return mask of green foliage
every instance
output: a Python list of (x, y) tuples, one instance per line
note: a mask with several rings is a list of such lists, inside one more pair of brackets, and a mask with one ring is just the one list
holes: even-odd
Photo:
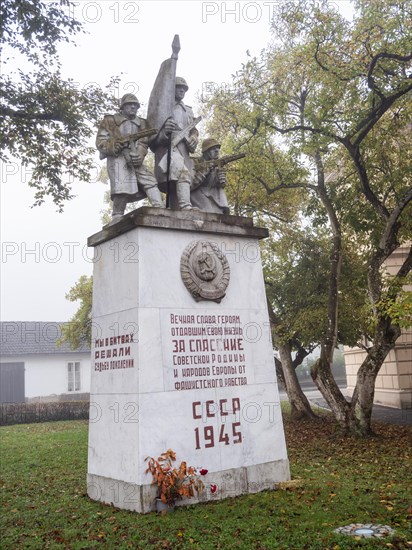
[(310, 347), (326, 329), (326, 320), (324, 314), (324, 309), (327, 298), (325, 291), (327, 284), (327, 244), (321, 235), (293, 232), (289, 231), (283, 238), (273, 239), (263, 251), (263, 255), (268, 298), (277, 317), (277, 321), (275, 329), (278, 337), (285, 342), (297, 338), (305, 346)]
[[(297, 151), (282, 149), (261, 121), (261, 111), (254, 101), (250, 101), (243, 87), (250, 86), (239, 77), (232, 89), (228, 87), (223, 88), (207, 103), (203, 107), (203, 114), (208, 117), (207, 134), (213, 136), (222, 143), (222, 154), (246, 153), (247, 157), (228, 166), (226, 193), (235, 215), (252, 216), (258, 218), (262, 215), (274, 221), (293, 222), (301, 211), (301, 205), (307, 195), (299, 188), (307, 181), (308, 171)], [(289, 183), (288, 192), (283, 191)], [(290, 187), (300, 182), (304, 182), (303, 184)]]
[[(34, 0), (3, 0), (0, 9), (3, 27), (0, 42), (3, 49), (3, 68), (0, 78), (2, 94), (2, 103), (0, 107), (0, 118), (3, 132), (0, 141), (0, 160), (16, 159), (33, 170), (29, 185), (35, 188), (35, 205), (43, 203), (46, 196), (50, 196), (58, 208), (62, 210), (64, 202), (71, 198), (70, 183), (74, 179), (89, 182), (93, 161), (94, 148), (90, 147), (90, 141), (95, 131), (93, 127), (106, 111), (114, 106), (110, 92), (118, 79), (112, 79), (105, 91), (93, 85), (80, 90), (73, 81), (62, 79), (57, 49), (60, 42), (71, 42), (74, 35), (82, 30), (82, 26), (70, 13), (71, 2), (64, 0), (49, 2)], [(28, 66), (27, 70), (13, 70), (13, 66)]]
[[(208, 131), (225, 137), (225, 145), (252, 153), (243, 164), (243, 186), (229, 178), (228, 194), (238, 210), (249, 212), (272, 228), (272, 241), (263, 246), (268, 294), (274, 313), (273, 321), (278, 340), (295, 345), (321, 345), (323, 367), (317, 371), (326, 398), (334, 402), (337, 396), (331, 392), (333, 351), (339, 343), (355, 346), (363, 333), (374, 345), (363, 365), (369, 375), (376, 376), (386, 354), (410, 316), (409, 299), (397, 281), (388, 288), (382, 274), (384, 262), (400, 244), (408, 245), (412, 232), (412, 203), (410, 134), (412, 126), (412, 105), (410, 99), (412, 86), (412, 8), (408, 0), (355, 1), (353, 20), (346, 20), (329, 1), (286, 0), (276, 4), (273, 22), (273, 41), (258, 57), (249, 58), (235, 74), (231, 83), (218, 90), (204, 108), (213, 117)], [(397, 274), (403, 277), (412, 269), (412, 259), (410, 255)], [(346, 402), (342, 397), (334, 410), (345, 408)], [(365, 408), (365, 427), (371, 414)], [(366, 408), (372, 403), (363, 393)]]
[[(37, 63), (43, 58), (48, 58), (57, 54), (57, 45), (61, 42), (70, 42), (70, 37), (81, 31), (82, 27), (81, 23), (73, 18), (70, 12), (70, 6), (74, 4), (68, 0), (63, 0), (50, 2), (26, 0), (6, 0), (1, 3), (0, 11), (2, 23), (2, 41), (12, 48), (25, 55), (28, 59)], [(8, 62), (9, 58), (3, 60)]]
[(412, 326), (412, 274), (409, 273), (407, 277), (399, 278), (395, 280), (388, 278), (384, 287), (383, 295), (377, 306), (381, 313), (390, 317), (394, 323), (406, 329)]
[[(86, 492), (87, 450), (87, 421), (53, 422), (0, 428), (2, 447), (2, 547), (7, 548), (55, 549), (132, 548), (188, 548), (201, 550), (217, 548), (307, 549), (314, 550), (359, 548), (366, 550), (391, 547), (407, 549), (410, 538), (410, 428), (380, 424), (376, 426), (379, 437), (365, 441), (339, 436), (329, 416), (323, 416), (316, 422), (293, 421), (288, 414), (284, 414), (287, 448), (295, 483), (276, 491), (270, 491), (198, 505), (176, 508), (175, 513), (163, 515), (150, 514), (140, 515), (115, 507), (118, 496), (116, 482), (112, 488), (113, 507), (88, 499)], [(396, 530), (395, 536), (380, 540), (364, 539), (358, 540), (333, 533), (335, 528), (357, 522), (389, 525)], [(138, 498), (128, 485), (128, 499)]]
[(92, 320), (92, 305), (93, 283), (93, 277), (82, 275), (66, 296), (66, 299), (72, 302), (80, 301), (80, 306), (76, 312), (66, 325), (62, 325), (62, 336), (60, 342), (67, 342), (71, 345), (72, 349), (77, 349), (83, 343), (90, 344), (91, 340)]
[[(311, 232), (308, 226), (304, 231), (288, 231), (282, 236), (276, 237), (265, 243), (262, 253), (267, 294), (277, 318), (275, 329), (278, 337), (284, 341), (298, 340), (304, 347), (313, 348), (326, 338), (328, 320), (327, 316), (330, 261), (330, 246), (327, 229), (321, 227)], [(343, 250), (342, 275), (338, 299), (339, 307), (339, 328), (338, 343), (348, 345), (356, 345), (366, 329), (365, 308), (365, 293), (366, 277), (363, 259), (349, 246)]]
[[(328, 234), (335, 215), (335, 228), (341, 231), (344, 249), (339, 294), (339, 334), (343, 341), (356, 343), (355, 335), (370, 325), (366, 277), (368, 264), (374, 254), (379, 254), (382, 262), (396, 246), (410, 237), (412, 229), (410, 176), (412, 159), (409, 142), (412, 123), (412, 106), (408, 92), (411, 88), (412, 31), (410, 25), (411, 5), (402, 0), (391, 2), (388, 8), (386, 2), (356, 2), (354, 19), (348, 22), (329, 2), (293, 1), (277, 4), (273, 26), (274, 41), (258, 58), (250, 58), (234, 76), (232, 84), (222, 87), (204, 107), (212, 116), (208, 132), (223, 136), (230, 152), (236, 148), (251, 152), (240, 167), (238, 181), (229, 178), (228, 193), (238, 212), (252, 213), (270, 224), (276, 241), (269, 244), (265, 256), (267, 278), (276, 312), (295, 320), (299, 330), (295, 333), (293, 326), (282, 324), (281, 331), (289, 337), (303, 330), (302, 340), (309, 341), (308, 331), (315, 329), (312, 340), (318, 338), (327, 324), (326, 311), (330, 272)], [(326, 176), (324, 194), (330, 204), (328, 212), (319, 182), (319, 172), (313, 160), (320, 154)], [(299, 247), (306, 247), (300, 264), (293, 261)], [(282, 257), (281, 248), (290, 253), (290, 258)], [(350, 335), (349, 326), (355, 322), (356, 328)], [(296, 306), (298, 295), (301, 317)], [(311, 239), (303, 244), (311, 231)]]
[[(356, 138), (371, 123), (376, 122), (385, 109), (387, 97), (394, 93), (405, 93), (411, 86), (408, 71), (410, 71), (412, 32), (410, 26), (411, 12), (410, 1), (400, 0), (388, 3), (381, 0), (374, 2), (360, 1), (355, 3), (355, 13), (352, 21), (346, 20), (331, 3), (294, 0), (282, 2), (279, 6), (272, 27), (276, 41), (267, 56), (267, 63), (276, 68), (281, 65), (288, 78), (285, 82), (279, 77), (273, 87), (272, 110), (283, 113), (282, 127), (298, 123), (309, 128), (304, 131), (309, 140), (323, 139), (323, 143), (334, 141), (335, 136)], [(290, 99), (293, 95), (297, 101), (291, 106)], [(316, 128), (317, 132), (311, 132), (310, 128)]]

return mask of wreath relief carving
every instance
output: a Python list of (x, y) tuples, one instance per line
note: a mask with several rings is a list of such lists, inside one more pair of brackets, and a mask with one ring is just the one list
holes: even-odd
[(213, 301), (220, 303), (225, 294), (230, 278), (230, 268), (226, 257), (215, 243), (207, 241), (192, 241), (185, 249), (181, 258), (180, 270), (182, 279), (185, 285), (196, 301), (205, 300)]

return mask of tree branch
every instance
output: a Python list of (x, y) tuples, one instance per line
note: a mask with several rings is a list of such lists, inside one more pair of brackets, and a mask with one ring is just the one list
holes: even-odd
[(412, 199), (412, 186), (398, 203), (388, 217), (386, 226), (380, 240), (379, 247), (381, 250), (389, 252), (389, 254), (393, 252), (394, 248), (393, 247), (397, 245), (396, 239), (399, 226), (398, 220), (404, 210)]
[(338, 292), (340, 280), (342, 260), (341, 227), (332, 203), (328, 195), (325, 185), (324, 167), (320, 153), (318, 151), (315, 155), (315, 161), (317, 169), (318, 181), (318, 186), (317, 191), (321, 201), (327, 212), (333, 235), (331, 246), (328, 305), (328, 326), (325, 341), (325, 345), (321, 349), (321, 354), (325, 353), (328, 363), (331, 364), (333, 359), (333, 353), (337, 343), (338, 335)]
[(382, 218), (386, 220), (388, 219), (390, 215), (388, 210), (385, 206), (374, 193), (371, 188), (369, 182), (369, 177), (361, 155), (359, 146), (354, 146), (349, 139), (345, 139), (344, 144), (350, 155), (355, 165), (361, 185), (362, 190), (366, 198)]
[(63, 122), (63, 120), (60, 113), (51, 112), (49, 113), (29, 113), (25, 111), (18, 110), (14, 110), (8, 107), (0, 106), (0, 115), (8, 116), (12, 118), (24, 119), (31, 120), (42, 120), (46, 121), (51, 120)]
[(348, 138), (357, 137), (352, 141), (353, 145), (358, 146), (363, 140), (374, 126), (380, 119), (390, 108), (396, 100), (405, 95), (412, 89), (412, 83), (403, 89), (385, 98), (381, 97), (381, 101), (376, 107), (372, 109), (366, 117), (358, 123), (354, 131), (350, 134), (348, 134)]
[(410, 271), (411, 271), (412, 267), (412, 246), (409, 248), (409, 252), (407, 257), (396, 275), (396, 277), (402, 278), (407, 276)]
[(306, 131), (310, 132), (314, 134), (321, 135), (325, 136), (344, 144), (345, 139), (325, 129), (320, 128), (316, 128), (304, 124), (300, 124), (286, 128), (282, 128), (273, 124), (269, 122), (265, 122), (266, 125), (275, 131), (283, 135), (299, 131)]
[(375, 81), (373, 77), (373, 72), (377, 64), (380, 59), (394, 59), (401, 62), (406, 62), (412, 60), (412, 54), (404, 56), (399, 55), (385, 52), (380, 52), (374, 56), (370, 64), (369, 69), (367, 76), (367, 80), (369, 88), (374, 91), (382, 98), (383, 96), (382, 92), (376, 87)]
[(284, 218), (276, 214), (271, 211), (268, 211), (264, 209), (261, 209), (261, 212), (265, 215), (270, 219), (272, 218), (276, 220), (285, 224), (290, 224), (291, 222), (291, 220), (286, 218)]
[(329, 72), (335, 76), (339, 81), (344, 82), (349, 82), (355, 78), (362, 76), (362, 74), (358, 73), (359, 74), (354, 74), (350, 77), (345, 78), (339, 75), (337, 72), (330, 69), (320, 61), (319, 56), (320, 41), (317, 41), (316, 50), (314, 56), (314, 58), (319, 67), (326, 72)]
[(273, 188), (270, 188), (266, 182), (261, 178), (262, 177), (256, 176), (257, 181), (259, 181), (265, 189), (266, 190), (268, 195), (270, 195), (281, 189), (304, 188), (309, 188), (316, 191), (316, 187), (310, 184), (305, 183), (287, 184), (282, 183), (278, 185)]

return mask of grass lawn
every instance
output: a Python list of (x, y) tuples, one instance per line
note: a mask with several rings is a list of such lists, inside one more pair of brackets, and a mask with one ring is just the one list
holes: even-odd
[[(2, 534), (1, 549), (35, 549), (147, 548), (152, 549), (185, 548), (294, 549), (337, 550), (351, 548), (412, 548), (411, 521), (412, 517), (411, 488), (411, 427), (374, 424), (378, 437), (366, 440), (344, 438), (337, 432), (331, 419), (327, 415), (315, 422), (294, 422), (284, 413), (285, 427), (292, 477), (301, 479), (300, 486), (177, 509), (172, 513), (164, 515), (149, 514), (144, 516), (121, 510), (89, 500), (86, 494), (87, 447), (87, 421), (52, 422), (0, 428), (1, 444)], [(333, 529), (351, 523), (380, 523), (395, 528), (395, 536), (383, 539), (360, 539), (334, 534)]]

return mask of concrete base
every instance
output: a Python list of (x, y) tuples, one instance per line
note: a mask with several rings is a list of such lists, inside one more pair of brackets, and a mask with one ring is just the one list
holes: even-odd
[[(276, 483), (290, 478), (280, 407), (258, 239), (267, 236), (266, 229), (254, 227), (252, 220), (194, 211), (176, 212), (144, 207), (133, 212), (89, 239), (89, 245), (95, 246), (93, 302), (93, 325), (89, 432), (88, 493), (91, 498), (143, 513), (154, 510), (156, 491), (146, 470), (146, 456), (157, 457), (169, 448), (176, 452), (177, 466), (184, 460), (188, 466), (207, 469), (209, 473), (202, 479), (207, 486), (217, 485), (216, 493), (205, 492), (201, 500), (217, 499), (273, 488)], [(182, 265), (186, 266), (186, 277), (192, 266), (184, 263), (194, 243), (206, 243), (199, 259), (209, 274), (224, 256), (224, 272), (228, 285), (217, 301), (193, 294), (184, 279)], [(217, 249), (217, 256), (208, 253)]]
[[(392, 408), (401, 409), (412, 409), (412, 394), (410, 390), (387, 390), (375, 389), (374, 400), (374, 404)], [(351, 387), (347, 391), (349, 397), (352, 397), (354, 389), (355, 388)]]
[(412, 392), (409, 390), (385, 390), (378, 390), (375, 391), (374, 402), (376, 404), (388, 407), (410, 410), (412, 407)]
[[(216, 501), (249, 493), (255, 493), (265, 490), (275, 490), (279, 480), (290, 479), (288, 459), (275, 462), (242, 468), (237, 468), (211, 474), (205, 477), (206, 485), (205, 490), (198, 498), (184, 499), (176, 502), (176, 506), (186, 506), (201, 502)], [(87, 492), (90, 498), (106, 503), (119, 508), (142, 513), (156, 512), (156, 504), (157, 488), (153, 485), (138, 485), (134, 483), (127, 483), (121, 480), (88, 474), (87, 479)], [(215, 493), (211, 493), (210, 488), (212, 484), (219, 488)]]

